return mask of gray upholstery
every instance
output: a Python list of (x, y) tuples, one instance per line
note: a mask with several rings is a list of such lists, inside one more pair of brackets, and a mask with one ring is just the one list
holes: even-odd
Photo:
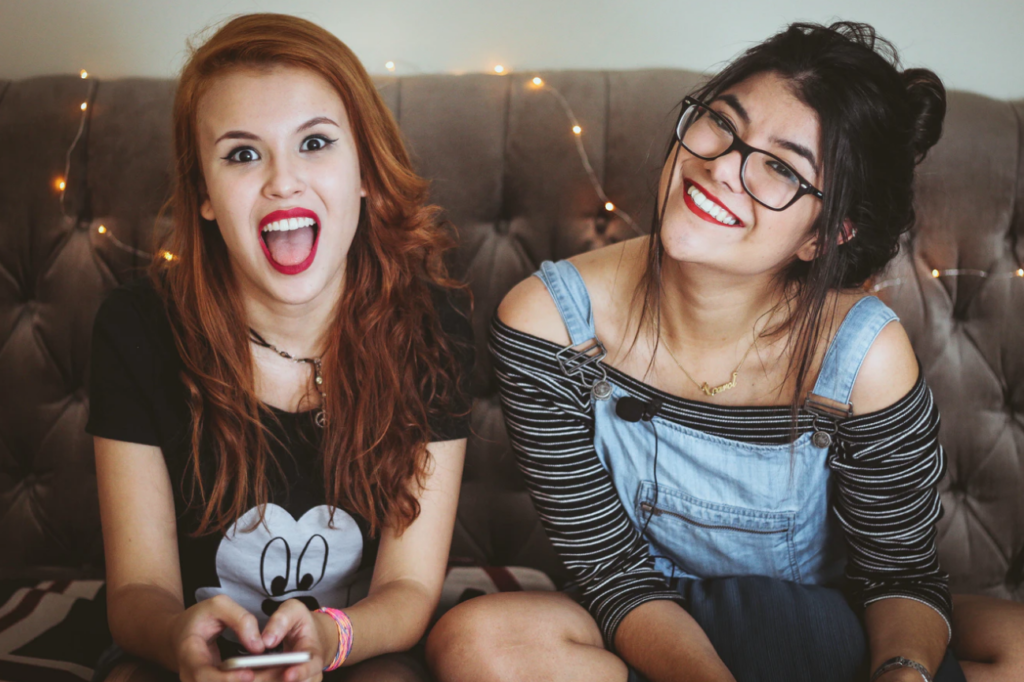
[[(135, 274), (146, 261), (95, 230), (101, 223), (130, 247), (148, 249), (169, 184), (171, 80), (84, 81), (70, 75), (0, 84), (0, 412), (0, 577), (81, 575), (101, 573), (102, 557), (90, 439), (84, 432), (89, 335), (93, 315), (107, 290)], [(881, 291), (905, 323), (942, 411), (942, 439), (949, 456), (949, 474), (942, 485), (946, 514), (938, 529), (942, 558), (956, 589), (1024, 599), (1024, 279), (967, 277), (932, 279), (930, 269), (962, 268), (1009, 273), (1021, 266), (1024, 224), (1023, 101), (1002, 102), (960, 92), (951, 94), (945, 137), (919, 170), (919, 224), (914, 256), (905, 251), (888, 276), (905, 282)], [(580, 164), (565, 114), (553, 94), (528, 87), (527, 76), (464, 75), (379, 79), (380, 90), (402, 126), (420, 171), (432, 181), (433, 200), (444, 207), (461, 236), (456, 268), (473, 286), (480, 358), (475, 377), (479, 391), (452, 555), (494, 564), (530, 564), (564, 577), (521, 485), (504, 431), (486, 349), (488, 321), (504, 293), (546, 259), (561, 258), (632, 236), (630, 227), (605, 213)], [(583, 127), (582, 141), (610, 197), (646, 230), (653, 210), (654, 184), (674, 118), (673, 108), (697, 78), (690, 71), (656, 70), (625, 72), (565, 72), (541, 74), (564, 94)], [(82, 139), (72, 154), (63, 214), (53, 182), (61, 174), (90, 86), (95, 86)]]

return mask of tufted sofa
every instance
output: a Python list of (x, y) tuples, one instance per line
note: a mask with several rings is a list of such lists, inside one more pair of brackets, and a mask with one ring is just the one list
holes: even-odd
[[(155, 230), (167, 229), (156, 217), (169, 189), (171, 80), (128, 79), (106, 82), (65, 75), (0, 84), (0, 579), (98, 577), (103, 569), (91, 438), (85, 434), (90, 330), (94, 314), (107, 291), (141, 271)], [(1005, 102), (957, 91), (950, 95), (946, 134), (918, 172), (918, 234), (883, 279), (879, 294), (896, 309), (907, 328), (942, 412), (941, 438), (949, 457), (949, 472), (942, 485), (945, 514), (938, 531), (943, 566), (951, 573), (954, 590), (1024, 599), (1024, 280), (1012, 275), (1024, 259), (1023, 101)], [(530, 87), (529, 74), (378, 78), (379, 90), (400, 123), (421, 172), (432, 181), (433, 200), (445, 208), (461, 238), (454, 265), (475, 292), (474, 322), (480, 353), (474, 379), (478, 394), (452, 555), (488, 564), (529, 565), (565, 578), (523, 489), (504, 431), (486, 346), (489, 320), (502, 296), (544, 260), (561, 258), (633, 236), (628, 223), (604, 210), (581, 164), (565, 112), (554, 93)], [(645, 230), (650, 221), (656, 176), (674, 119), (673, 107), (697, 80), (697, 74), (674, 70), (541, 73), (564, 95), (583, 129), (581, 141), (610, 198)], [(63, 198), (56, 185), (68, 167)]]

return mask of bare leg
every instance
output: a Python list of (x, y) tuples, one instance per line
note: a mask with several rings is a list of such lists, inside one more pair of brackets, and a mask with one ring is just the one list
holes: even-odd
[(954, 649), (968, 682), (1017, 682), (1024, 679), (1024, 604), (1006, 600), (974, 595), (954, 595), (953, 629), (954, 633)]
[(626, 682), (628, 671), (624, 662), (604, 648), (602, 637), (596, 623), (586, 610), (562, 593), (522, 592), (487, 595), (467, 601), (448, 612), (431, 631), (427, 643), (427, 663), (439, 682), (496, 682), (508, 680), (546, 680), (592, 682)]

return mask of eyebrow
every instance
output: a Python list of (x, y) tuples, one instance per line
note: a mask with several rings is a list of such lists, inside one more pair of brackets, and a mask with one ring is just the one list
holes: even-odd
[[(803, 157), (809, 162), (817, 174), (818, 166), (814, 153), (806, 147), (797, 143), (788, 140), (772, 137), (771, 142), (787, 150), (797, 154)], [(722, 101), (736, 112), (745, 124), (749, 125), (750, 118), (748, 113), (734, 94), (728, 93), (719, 96), (715, 99)]]
[(817, 174), (818, 166), (813, 153), (807, 148), (802, 145), (783, 139), (773, 137), (771, 141), (779, 146), (803, 157), (809, 162)]
[[(228, 139), (260, 140), (259, 136), (249, 132), (240, 130), (233, 130), (225, 133), (216, 139), (215, 144), (217, 144), (223, 140)], [(301, 132), (317, 125), (325, 123), (339, 127), (337, 123), (328, 117), (319, 116), (308, 120), (297, 128), (295, 132)]]

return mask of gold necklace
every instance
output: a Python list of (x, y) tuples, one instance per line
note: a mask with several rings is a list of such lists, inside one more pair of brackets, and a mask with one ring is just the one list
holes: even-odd
[(735, 387), (737, 383), (738, 374), (738, 370), (753, 349), (757, 341), (756, 336), (753, 341), (744, 354), (732, 373), (732, 379), (728, 382), (711, 388), (706, 381), (702, 385), (696, 381), (682, 365), (672, 352), (667, 343), (663, 346), (675, 363), (688, 379), (699, 389), (708, 396), (713, 397), (719, 393), (729, 390)]

